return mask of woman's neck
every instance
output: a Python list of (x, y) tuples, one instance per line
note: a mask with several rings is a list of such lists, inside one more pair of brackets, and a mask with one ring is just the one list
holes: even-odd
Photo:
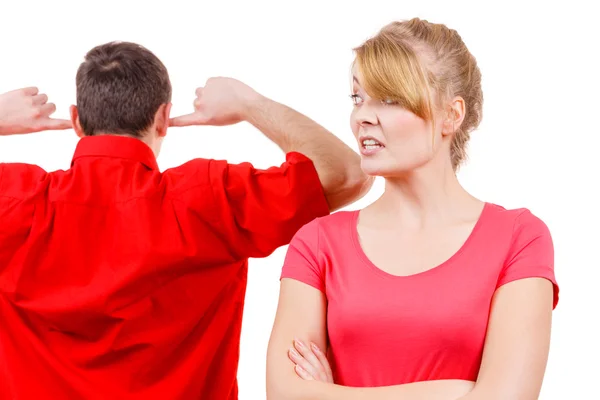
[(461, 219), (469, 219), (477, 208), (483, 205), (466, 191), (459, 182), (452, 168), (444, 168), (441, 174), (440, 169), (430, 165), (416, 170), (406, 175), (392, 178), (386, 178), (385, 190), (383, 195), (371, 206), (376, 215), (380, 216), (382, 224), (393, 224), (401, 221), (403, 226), (412, 227), (416, 229), (443, 224)]

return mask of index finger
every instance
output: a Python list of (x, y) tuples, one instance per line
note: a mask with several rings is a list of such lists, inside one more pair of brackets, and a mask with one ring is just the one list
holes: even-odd
[(47, 129), (50, 130), (63, 130), (73, 128), (72, 123), (70, 120), (49, 118), (46, 124), (45, 124)]
[(171, 118), (169, 121), (169, 126), (176, 127), (181, 127), (195, 125), (197, 124), (197, 117), (194, 112), (190, 114), (184, 115), (177, 117)]

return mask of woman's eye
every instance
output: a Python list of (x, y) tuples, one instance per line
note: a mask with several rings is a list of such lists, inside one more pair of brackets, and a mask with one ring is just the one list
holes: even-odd
[(350, 95), (350, 97), (352, 100), (354, 104), (354, 105), (358, 105), (362, 103), (362, 98), (357, 94), (354, 94)]

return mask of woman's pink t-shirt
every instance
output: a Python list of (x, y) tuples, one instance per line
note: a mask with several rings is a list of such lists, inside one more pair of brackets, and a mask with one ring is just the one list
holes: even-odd
[(421, 273), (402, 277), (389, 274), (375, 266), (361, 249), (356, 228), (359, 211), (339, 212), (313, 221), (299, 231), (290, 244), (281, 277), (298, 280), (323, 292), (327, 298), (327, 326), (330, 345), (329, 356), (336, 383), (347, 386), (366, 387), (394, 385), (427, 380), (452, 379), (476, 380), (480, 366), (492, 298), (497, 288), (512, 281), (532, 277), (546, 278), (554, 284), (554, 307), (558, 300), (558, 287), (555, 280), (553, 243), (547, 225), (526, 209), (508, 210), (487, 202), (480, 218), (463, 246), (449, 259), (437, 267)]

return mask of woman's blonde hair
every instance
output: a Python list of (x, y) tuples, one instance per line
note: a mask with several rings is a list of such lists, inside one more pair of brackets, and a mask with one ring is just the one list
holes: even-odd
[(416, 115), (428, 121), (434, 121), (435, 110), (455, 96), (464, 98), (466, 111), (464, 120), (453, 136), (451, 147), (451, 160), (455, 171), (466, 158), (466, 145), (470, 137), (470, 132), (477, 128), (482, 118), (483, 96), (481, 86), (481, 74), (474, 57), (469, 51), (458, 33), (442, 24), (436, 24), (416, 18), (406, 21), (394, 22), (386, 26), (376, 35), (354, 50), (356, 54), (356, 64), (363, 77), (362, 86), (371, 97), (383, 100), (393, 100)]

